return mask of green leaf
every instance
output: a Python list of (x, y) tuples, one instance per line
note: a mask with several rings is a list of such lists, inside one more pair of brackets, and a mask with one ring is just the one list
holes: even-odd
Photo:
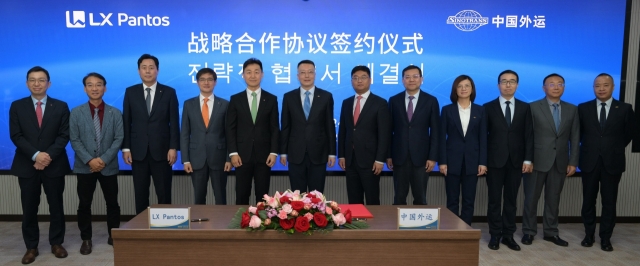
[(259, 212), (258, 210), (258, 215), (260, 218), (260, 219), (264, 221), (264, 220), (268, 218), (267, 213), (265, 210), (260, 210)]
[(242, 217), (242, 213), (246, 212), (246, 208), (239, 208), (231, 220), (227, 228), (230, 229), (241, 229), (241, 225), (240, 227)]

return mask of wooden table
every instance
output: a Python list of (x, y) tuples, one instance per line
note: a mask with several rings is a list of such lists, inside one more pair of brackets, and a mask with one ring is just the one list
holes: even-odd
[[(298, 234), (289, 235), (272, 230), (260, 232), (251, 232), (226, 229), (230, 220), (239, 207), (235, 206), (193, 205), (154, 205), (153, 208), (166, 207), (191, 207), (191, 218), (210, 218), (209, 222), (191, 223), (191, 230), (148, 229), (148, 214), (146, 210), (118, 229), (112, 229), (112, 235), (114, 242), (114, 265), (297, 265), (478, 265), (480, 230), (471, 228), (443, 206), (425, 206), (429, 208), (441, 208), (440, 230), (397, 230), (397, 206), (366, 206), (375, 217), (366, 221), (370, 224), (370, 229), (356, 230), (340, 229), (325, 234), (319, 233), (310, 236)], [(410, 208), (418, 206), (400, 206), (404, 208)]]

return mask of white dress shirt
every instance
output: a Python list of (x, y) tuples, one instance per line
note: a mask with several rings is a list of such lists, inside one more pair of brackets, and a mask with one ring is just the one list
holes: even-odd
[[(304, 94), (308, 91), (306, 90), (301, 87), (299, 88), (300, 92), (301, 102), (304, 107), (304, 103), (306, 96), (306, 94)], [(315, 90), (316, 87), (314, 85), (312, 88), (308, 90), (310, 92), (309, 97), (311, 106), (313, 103), (314, 96)]]
[[(209, 112), (209, 118), (211, 118), (212, 110), (212, 109), (214, 105), (214, 96), (212, 93), (212, 95), (208, 97), (207, 105)], [(201, 94), (199, 96), (199, 103), (201, 111), (204, 103), (204, 99), (207, 98)]]
[(364, 105), (370, 94), (370, 90), (369, 90), (361, 95), (356, 94), (354, 100), (352, 114), (355, 114), (355, 108), (357, 104), (358, 100), (357, 96), (362, 96), (362, 98), (360, 100), (360, 111), (362, 111), (362, 109), (364, 106)]
[(468, 107), (465, 108), (463, 107), (458, 103), (458, 109), (461, 123), (463, 131), (463, 136), (466, 136), (466, 134), (468, 127), (470, 119), (471, 106), (472, 104), (470, 103)]
[(608, 118), (609, 111), (612, 104), (612, 102), (613, 98), (609, 98), (607, 101), (603, 102), (599, 100), (596, 100), (597, 106), (596, 111), (597, 109), (597, 113), (598, 121), (600, 121), (600, 117), (601, 107), (602, 109), (601, 103), (606, 103), (605, 110), (606, 114), (606, 118)]
[(510, 99), (505, 99), (504, 97), (500, 96), (499, 98), (500, 104), (503, 114), (503, 116), (506, 116), (505, 109), (506, 111), (506, 101), (510, 101), (510, 105), (511, 115), (511, 121), (513, 121), (513, 119), (515, 112), (515, 98), (513, 97)]
[[(414, 96), (413, 103), (413, 109), (414, 113), (415, 113), (415, 109), (417, 105), (418, 100), (420, 93), (420, 91), (417, 91), (419, 92), (412, 96)], [(408, 112), (409, 97), (410, 96), (406, 91), (405, 93), (405, 110)]]
[(153, 107), (155, 95), (157, 84), (157, 82), (150, 86), (146, 86), (143, 82), (144, 92), (144, 99), (146, 99), (147, 95), (147, 93), (146, 88), (150, 88), (150, 95), (151, 99), (149, 112), (151, 112), (151, 111)]

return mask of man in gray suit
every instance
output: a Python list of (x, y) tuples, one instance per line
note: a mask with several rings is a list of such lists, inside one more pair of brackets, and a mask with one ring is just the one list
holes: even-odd
[(200, 89), (200, 95), (185, 101), (183, 106), (181, 140), (181, 158), (186, 172), (191, 174), (195, 198), (195, 204), (206, 204), (207, 184), (210, 177), (215, 198), (215, 205), (226, 205), (226, 196), (227, 172), (231, 170), (231, 165), (226, 146), (226, 139), (225, 120), (229, 102), (212, 94), (217, 80), (217, 74), (210, 68), (203, 68), (197, 72), (196, 77), (197, 83)]
[(565, 88), (564, 78), (558, 74), (553, 73), (543, 79), (543, 87), (546, 97), (530, 104), (531, 111), (534, 128), (534, 150), (533, 171), (530, 175), (525, 175), (523, 184), (525, 197), (522, 230), (524, 235), (521, 242), (526, 245), (531, 244), (537, 232), (537, 204), (543, 188), (545, 192), (544, 202), (543, 225), (544, 239), (560, 246), (568, 246), (568, 243), (559, 237), (558, 228), (558, 216), (560, 196), (564, 184), (565, 178), (574, 174), (578, 163), (578, 157), (580, 138), (580, 131), (579, 118), (576, 106), (560, 100)]
[(112, 245), (111, 230), (120, 226), (120, 208), (117, 200), (118, 192), (117, 176), (119, 169), (117, 156), (124, 137), (122, 115), (119, 110), (105, 103), (102, 98), (106, 90), (106, 79), (96, 72), (87, 74), (83, 79), (84, 89), (89, 98), (89, 102), (73, 108), (70, 115), (69, 125), (71, 146), (75, 152), (74, 168), (73, 172), (77, 174), (77, 192), (79, 197), (78, 216), (78, 226), (81, 232), (82, 245), (79, 252), (84, 255), (90, 254), (92, 250), (92, 244), (91, 205), (97, 182), (100, 182), (107, 208), (108, 244)]

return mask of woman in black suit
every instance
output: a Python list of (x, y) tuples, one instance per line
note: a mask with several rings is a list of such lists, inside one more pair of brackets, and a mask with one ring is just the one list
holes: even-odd
[[(483, 107), (473, 103), (476, 95), (476, 90), (473, 80), (468, 75), (461, 75), (454, 80), (450, 98), (453, 103), (442, 107), (441, 118), (439, 153), (439, 170), (445, 177), (447, 200), (447, 208), (462, 219), (466, 223), (470, 225), (473, 217), (477, 181), (479, 176), (484, 175), (487, 171), (487, 120)], [(462, 210), (460, 211), (459, 197), (462, 191)]]

